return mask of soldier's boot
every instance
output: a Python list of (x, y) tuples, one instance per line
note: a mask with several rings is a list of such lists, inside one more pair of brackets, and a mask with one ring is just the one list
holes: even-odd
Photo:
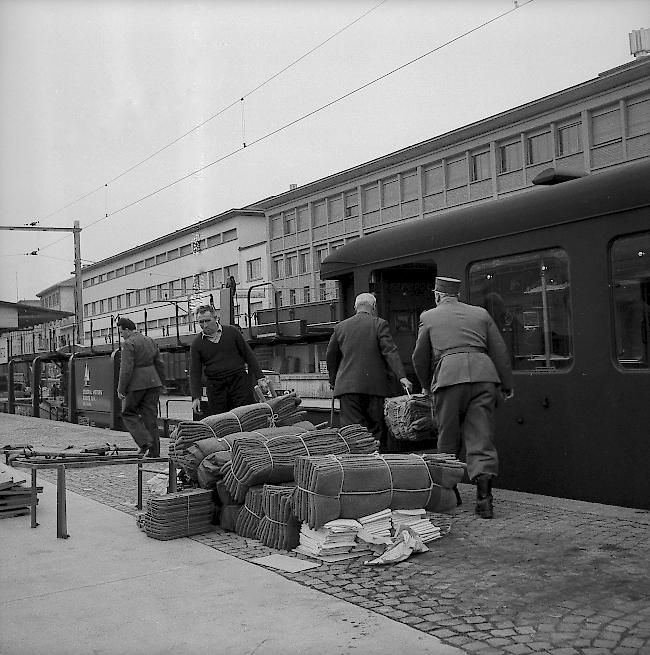
[(492, 476), (483, 474), (476, 477), (477, 491), (476, 514), (485, 519), (490, 519), (494, 517), (493, 510), (492, 481)]

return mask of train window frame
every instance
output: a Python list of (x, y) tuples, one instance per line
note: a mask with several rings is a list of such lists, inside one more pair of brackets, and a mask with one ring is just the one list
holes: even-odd
[(539, 250), (515, 253), (470, 262), (467, 267), (468, 293), (468, 302), (486, 308), (497, 324), (509, 351), (514, 372), (523, 374), (568, 373), (575, 365), (575, 335), (573, 325), (573, 308), (570, 273), (570, 259), (566, 250), (559, 245)]
[[(619, 371), (627, 373), (649, 373), (650, 367), (650, 229), (639, 232), (618, 235), (612, 239), (608, 245), (608, 256), (611, 320), (612, 330), (611, 355), (614, 365)], [(641, 310), (641, 315), (636, 311), (636, 319), (640, 319), (640, 327), (638, 343), (628, 343), (632, 348), (626, 348), (623, 343), (631, 338), (634, 342), (634, 335), (623, 333), (623, 325), (630, 327), (635, 318), (628, 311), (624, 317), (618, 310), (623, 304), (625, 297), (625, 293), (628, 297), (627, 305), (631, 304), (629, 300), (630, 294), (636, 310)], [(626, 269), (623, 260), (615, 261), (615, 250), (618, 245), (623, 246), (627, 243), (633, 243), (627, 248), (629, 263)], [(634, 265), (641, 257), (645, 257), (646, 277), (642, 276), (643, 270), (639, 267), (637, 273), (640, 277), (634, 278)], [(627, 358), (621, 358), (627, 349), (628, 354)], [(617, 276), (617, 268), (620, 273), (622, 277)], [(636, 349), (638, 356), (633, 356)], [(638, 259), (634, 259), (635, 254)]]

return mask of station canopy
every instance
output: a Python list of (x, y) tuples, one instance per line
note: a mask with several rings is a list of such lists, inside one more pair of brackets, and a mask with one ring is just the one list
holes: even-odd
[(25, 303), (14, 303), (0, 300), (0, 334), (13, 331), (27, 329), (43, 324), (63, 319), (74, 315), (74, 312), (70, 312), (45, 308), (37, 305), (33, 305)]

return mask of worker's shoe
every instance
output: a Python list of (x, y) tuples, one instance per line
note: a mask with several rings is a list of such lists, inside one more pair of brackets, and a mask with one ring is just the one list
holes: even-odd
[(475, 507), (476, 514), (485, 519), (490, 519), (494, 517), (493, 510), (492, 483), (492, 476), (483, 474), (476, 477), (477, 492), (476, 509)]

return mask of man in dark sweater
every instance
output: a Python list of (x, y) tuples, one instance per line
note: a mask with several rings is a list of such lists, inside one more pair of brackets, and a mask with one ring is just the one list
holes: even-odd
[(222, 325), (217, 320), (214, 308), (208, 304), (197, 308), (195, 314), (202, 331), (193, 341), (190, 348), (190, 387), (194, 411), (200, 414), (201, 408), (200, 402), (202, 395), (202, 374), (205, 374), (208, 403), (208, 411), (210, 415), (228, 411), (236, 407), (254, 402), (250, 381), (245, 369), (245, 364), (265, 394), (268, 389), (268, 383), (251, 348), (246, 342), (237, 328), (227, 325)]

